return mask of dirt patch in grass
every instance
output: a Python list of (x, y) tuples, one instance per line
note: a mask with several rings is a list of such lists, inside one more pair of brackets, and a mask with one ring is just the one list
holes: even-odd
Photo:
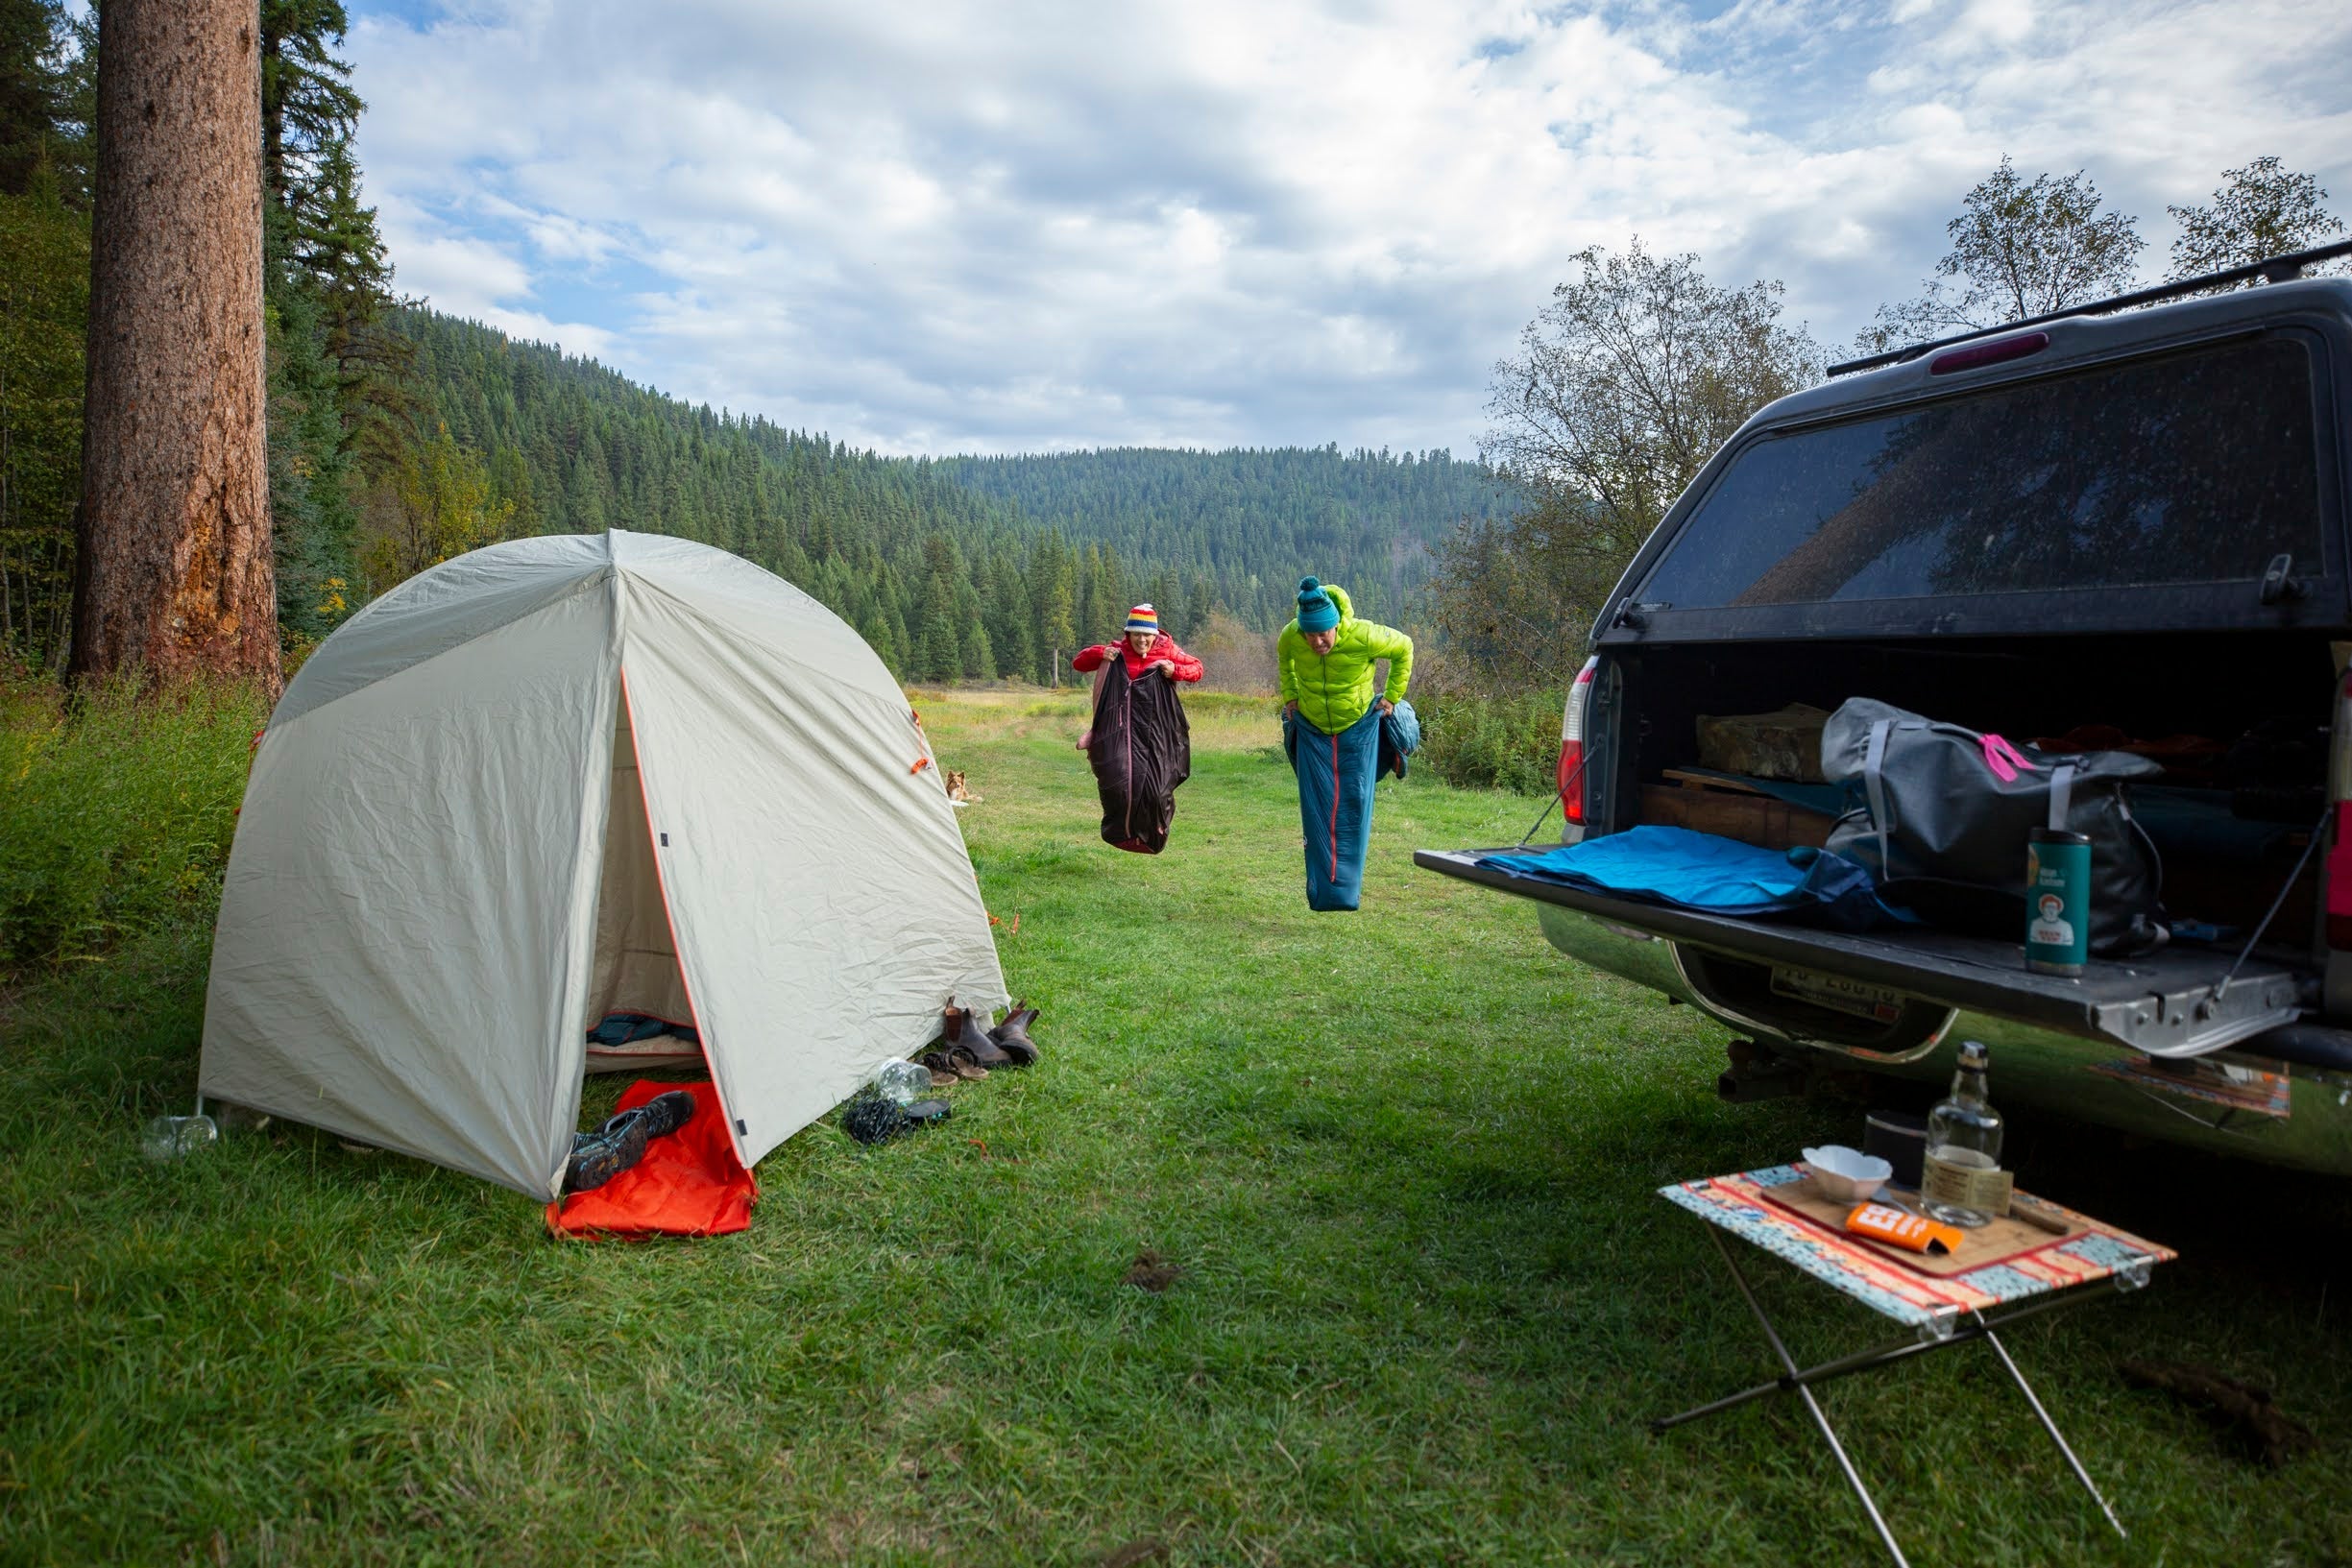
[(1181, 1267), (1171, 1263), (1157, 1250), (1148, 1248), (1138, 1252), (1123, 1278), (1123, 1283), (1152, 1293), (1160, 1293), (1170, 1289), (1185, 1273)]

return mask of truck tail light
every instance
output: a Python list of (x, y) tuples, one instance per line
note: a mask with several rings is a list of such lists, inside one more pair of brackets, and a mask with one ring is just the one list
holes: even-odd
[(1589, 695), (1598, 662), (1597, 657), (1588, 659), (1572, 684), (1564, 710), (1563, 732), (1557, 777), (1564, 818), (1569, 824), (1582, 825), (1585, 821), (1585, 796), (1582, 778), (1585, 757), (1585, 728)]
[(2334, 830), (2325, 863), (2326, 943), (2331, 952), (2352, 952), (2352, 801), (2336, 801)]

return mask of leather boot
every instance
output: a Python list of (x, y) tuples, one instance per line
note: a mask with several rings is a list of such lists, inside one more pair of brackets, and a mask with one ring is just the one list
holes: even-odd
[(1024, 1067), (1033, 1064), (1040, 1052), (1028, 1033), (1028, 1026), (1037, 1016), (1037, 1009), (1018, 1007), (990, 1032), (992, 1040), (1007, 1055), (1014, 1065)]
[(995, 1045), (984, 1029), (972, 1024), (969, 1010), (956, 1006), (952, 996), (943, 1011), (943, 1046), (952, 1055), (968, 1055), (972, 1063), (984, 1071), (1010, 1064), (1013, 1059)]
[(962, 1041), (957, 1049), (965, 1053), (980, 1067), (989, 1070), (1014, 1064), (1015, 1058), (998, 1046), (987, 1032), (976, 1026), (966, 1030)]

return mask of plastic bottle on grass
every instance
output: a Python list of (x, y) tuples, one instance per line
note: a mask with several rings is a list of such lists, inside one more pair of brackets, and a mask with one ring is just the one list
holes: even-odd
[(916, 1063), (901, 1059), (895, 1059), (884, 1064), (868, 1082), (878, 1095), (897, 1105), (904, 1106), (928, 1095), (933, 1087), (930, 1071)]

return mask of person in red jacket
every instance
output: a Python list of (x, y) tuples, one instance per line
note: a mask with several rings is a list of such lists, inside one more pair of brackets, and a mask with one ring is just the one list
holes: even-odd
[(1176, 683), (1200, 681), (1203, 666), (1160, 630), (1155, 609), (1147, 602), (1130, 610), (1121, 642), (1090, 646), (1074, 657), (1075, 670), (1095, 673), (1089, 730), (1076, 747), (1089, 758), (1103, 804), (1102, 837), (1116, 848), (1154, 855), (1164, 848), (1173, 818), (1175, 789), (1189, 776), (1189, 735), (1182, 706), (1176, 696)]
[[(1098, 672), (1115, 651), (1119, 654), (1130, 681), (1139, 680), (1148, 670), (1156, 670), (1171, 682), (1199, 682), (1204, 666), (1160, 629), (1156, 609), (1150, 602), (1134, 606), (1128, 614), (1122, 639), (1117, 642), (1093, 645), (1078, 652), (1071, 666), (1079, 673)], [(1092, 734), (1081, 736), (1075, 746), (1080, 753), (1088, 750)], [(1099, 676), (1095, 684), (1094, 704), (1099, 705), (1103, 682)]]

